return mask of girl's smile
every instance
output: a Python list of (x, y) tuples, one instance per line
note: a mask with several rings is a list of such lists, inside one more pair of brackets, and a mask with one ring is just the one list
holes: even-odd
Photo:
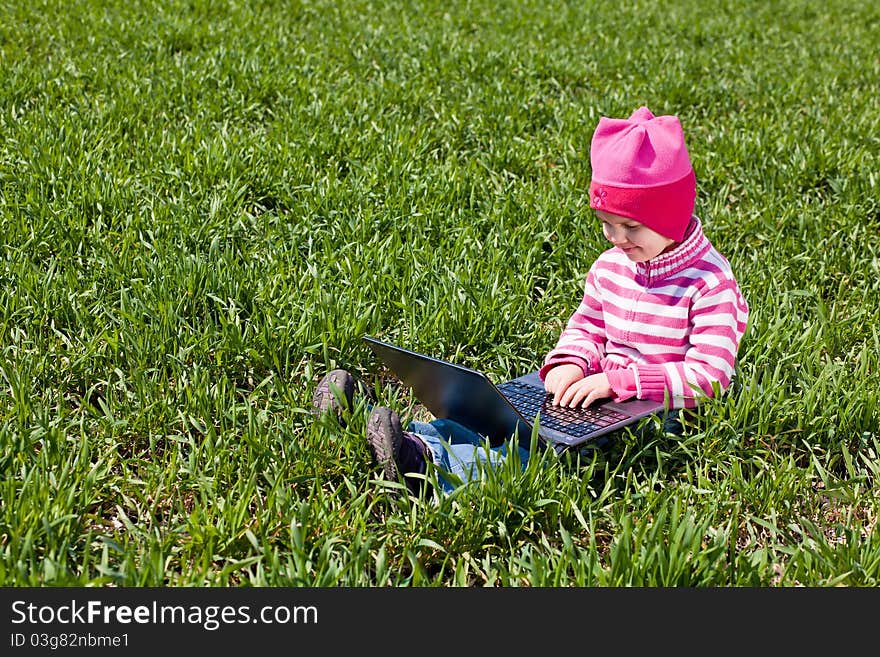
[(675, 241), (660, 234), (648, 227), (630, 218), (605, 212), (597, 209), (596, 214), (602, 222), (604, 236), (614, 246), (622, 250), (632, 262), (646, 262), (656, 257), (675, 244)]

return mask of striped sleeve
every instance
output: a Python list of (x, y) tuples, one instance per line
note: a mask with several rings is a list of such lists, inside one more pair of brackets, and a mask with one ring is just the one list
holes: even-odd
[(632, 382), (624, 380), (618, 382), (622, 387), (631, 384), (639, 398), (663, 401), (668, 390), (671, 408), (688, 408), (696, 406), (702, 397), (714, 397), (716, 385), (719, 392), (726, 390), (733, 376), (739, 344), (747, 325), (748, 307), (734, 280), (727, 280), (693, 301), (690, 317), (689, 347), (683, 359), (665, 363), (632, 365), (618, 375), (621, 379), (634, 378)]
[(558, 365), (568, 363), (580, 366), (585, 376), (600, 371), (600, 362), (605, 354), (605, 327), (600, 292), (598, 288), (594, 264), (587, 276), (582, 300), (577, 309), (570, 318), (555, 347), (547, 355), (539, 373), (543, 381), (549, 370)]

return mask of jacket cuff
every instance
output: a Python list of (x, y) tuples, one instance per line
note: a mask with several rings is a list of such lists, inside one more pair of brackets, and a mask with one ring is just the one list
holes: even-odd
[(661, 401), (665, 398), (667, 386), (665, 369), (661, 366), (637, 366), (637, 376), (638, 396), (642, 399), (651, 399)]
[(611, 387), (616, 396), (614, 402), (620, 402), (638, 396), (639, 391), (638, 386), (638, 379), (634, 370), (629, 368), (623, 368), (606, 371), (605, 373)]

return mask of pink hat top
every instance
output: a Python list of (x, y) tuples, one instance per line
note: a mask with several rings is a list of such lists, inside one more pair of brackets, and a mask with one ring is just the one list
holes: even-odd
[(602, 117), (593, 135), (590, 152), (592, 171), (590, 190), (590, 208), (631, 218), (676, 242), (682, 240), (693, 213), (696, 193), (695, 177), (678, 117), (670, 115), (655, 117), (647, 107), (640, 107), (627, 120)]

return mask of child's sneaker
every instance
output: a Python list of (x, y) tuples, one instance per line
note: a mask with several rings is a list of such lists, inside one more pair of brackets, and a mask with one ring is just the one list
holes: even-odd
[[(371, 453), (376, 462), (382, 467), (384, 479), (391, 481), (398, 481), (401, 474), (416, 473), (423, 475), (426, 473), (427, 449), (421, 440), (413, 434), (402, 430), (399, 416), (388, 407), (375, 407), (371, 413), (367, 423), (366, 434)], [(425, 482), (423, 478), (403, 477), (404, 482), (411, 493), (417, 496)]]
[(333, 412), (341, 426), (345, 426), (343, 412), (352, 408), (354, 390), (355, 384), (354, 379), (350, 373), (342, 369), (336, 369), (326, 374), (319, 383), (315, 390), (313, 398), (313, 414), (320, 415), (326, 412)]
[(397, 458), (403, 438), (403, 432), (398, 415), (388, 407), (375, 407), (369, 417), (366, 429), (366, 435), (373, 458), (382, 467), (384, 478), (390, 481), (397, 481), (399, 472), (397, 464)]

